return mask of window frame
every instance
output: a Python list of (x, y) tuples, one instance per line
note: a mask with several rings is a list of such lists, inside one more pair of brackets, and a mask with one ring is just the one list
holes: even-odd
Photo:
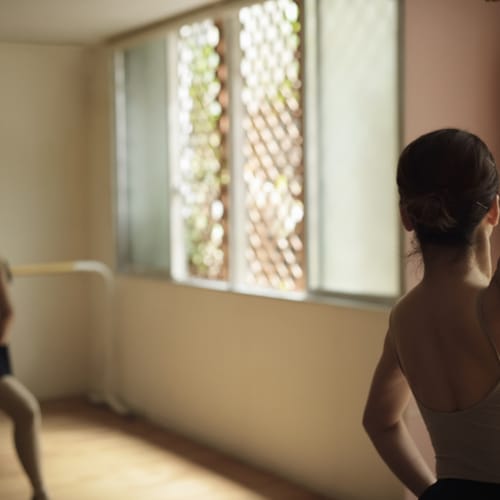
[[(399, 277), (399, 292), (394, 296), (353, 294), (323, 289), (319, 286), (320, 260), (319, 216), (318, 195), (318, 162), (320, 157), (317, 145), (312, 138), (316, 136), (318, 127), (318, 108), (319, 102), (317, 69), (319, 64), (316, 34), (317, 9), (319, 0), (299, 0), (301, 29), (301, 55), (302, 107), (303, 111), (302, 124), (303, 140), (305, 229), (304, 234), (306, 287), (301, 291), (284, 291), (246, 286), (243, 281), (244, 267), (244, 231), (235, 232), (235, 227), (240, 227), (244, 219), (241, 208), (235, 210), (235, 206), (242, 203), (244, 186), (241, 176), (242, 158), (241, 147), (243, 134), (240, 127), (230, 127), (228, 137), (230, 181), (230, 199), (229, 224), (231, 236), (229, 242), (229, 276), (227, 281), (219, 281), (176, 274), (173, 270), (181, 267), (180, 262), (185, 260), (185, 252), (181, 251), (182, 238), (173, 236), (182, 232), (182, 219), (179, 215), (179, 192), (174, 180), (178, 159), (178, 152), (172, 132), (177, 119), (175, 101), (175, 71), (168, 72), (166, 86), (167, 114), (168, 198), (170, 214), (169, 242), (170, 250), (170, 266), (167, 272), (149, 270), (126, 263), (124, 238), (128, 237), (122, 215), (125, 203), (118, 194), (118, 190), (123, 188), (123, 171), (120, 180), (119, 154), (116, 141), (117, 127), (115, 80), (116, 76), (115, 59), (126, 50), (155, 39), (164, 37), (166, 42), (167, 68), (171, 67), (176, 55), (176, 34), (182, 25), (203, 21), (206, 17), (223, 22), (225, 36), (231, 43), (227, 61), (229, 78), (231, 82), (228, 86), (230, 103), (229, 110), (230, 123), (237, 123), (242, 117), (241, 99), (234, 99), (241, 87), (241, 75), (238, 69), (241, 54), (235, 20), (240, 9), (267, 0), (231, 0), (224, 4), (208, 5), (174, 17), (145, 28), (110, 39), (108, 45), (110, 53), (112, 81), (110, 89), (114, 120), (112, 126), (114, 208), (116, 273), (129, 277), (167, 280), (174, 284), (271, 298), (377, 309), (391, 307), (404, 290), (404, 263), (405, 237), (400, 222), (396, 228), (399, 245), (398, 273)], [(397, 123), (399, 148), (403, 142), (403, 36), (404, 0), (395, 0), (397, 12), (397, 102), (398, 110)]]

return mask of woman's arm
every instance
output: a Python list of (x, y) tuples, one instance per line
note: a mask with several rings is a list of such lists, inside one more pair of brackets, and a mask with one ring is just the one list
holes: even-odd
[(364, 413), (363, 420), (364, 427), (381, 457), (402, 483), (416, 495), (420, 496), (436, 479), (420, 453), (408, 431), (403, 416), (411, 393), (407, 382), (400, 368), (389, 332), (385, 341), (382, 355), (376, 368)]
[(0, 260), (0, 345), (5, 344), (8, 329), (13, 317), (13, 311), (7, 290), (7, 283), (10, 279), (10, 272), (6, 263)]

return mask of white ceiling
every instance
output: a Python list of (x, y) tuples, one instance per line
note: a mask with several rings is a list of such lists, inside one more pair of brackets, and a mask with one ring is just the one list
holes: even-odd
[(60, 43), (65, 44), (94, 44), (121, 33), (133, 30), (196, 8), (203, 5), (216, 3), (218, 0), (0, 0), (0, 42)]

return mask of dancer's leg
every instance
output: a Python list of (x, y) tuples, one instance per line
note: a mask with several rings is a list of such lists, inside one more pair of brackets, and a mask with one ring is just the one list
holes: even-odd
[(26, 387), (12, 375), (0, 377), (0, 409), (13, 419), (14, 427), (14, 439), (18, 457), (33, 487), (35, 500), (44, 500), (48, 498), (45, 492), (41, 469), (39, 443), (39, 429), (41, 417), (39, 404), (36, 399)]

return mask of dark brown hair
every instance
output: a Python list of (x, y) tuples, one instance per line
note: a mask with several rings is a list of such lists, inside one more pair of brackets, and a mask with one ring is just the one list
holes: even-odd
[(429, 244), (465, 247), (473, 245), (475, 229), (488, 211), (498, 191), (499, 181), (494, 159), (486, 144), (474, 134), (459, 129), (442, 129), (421, 136), (406, 147), (400, 156), (397, 172), (397, 182), (401, 207), (406, 213), (415, 230), (419, 242), (422, 249)]

